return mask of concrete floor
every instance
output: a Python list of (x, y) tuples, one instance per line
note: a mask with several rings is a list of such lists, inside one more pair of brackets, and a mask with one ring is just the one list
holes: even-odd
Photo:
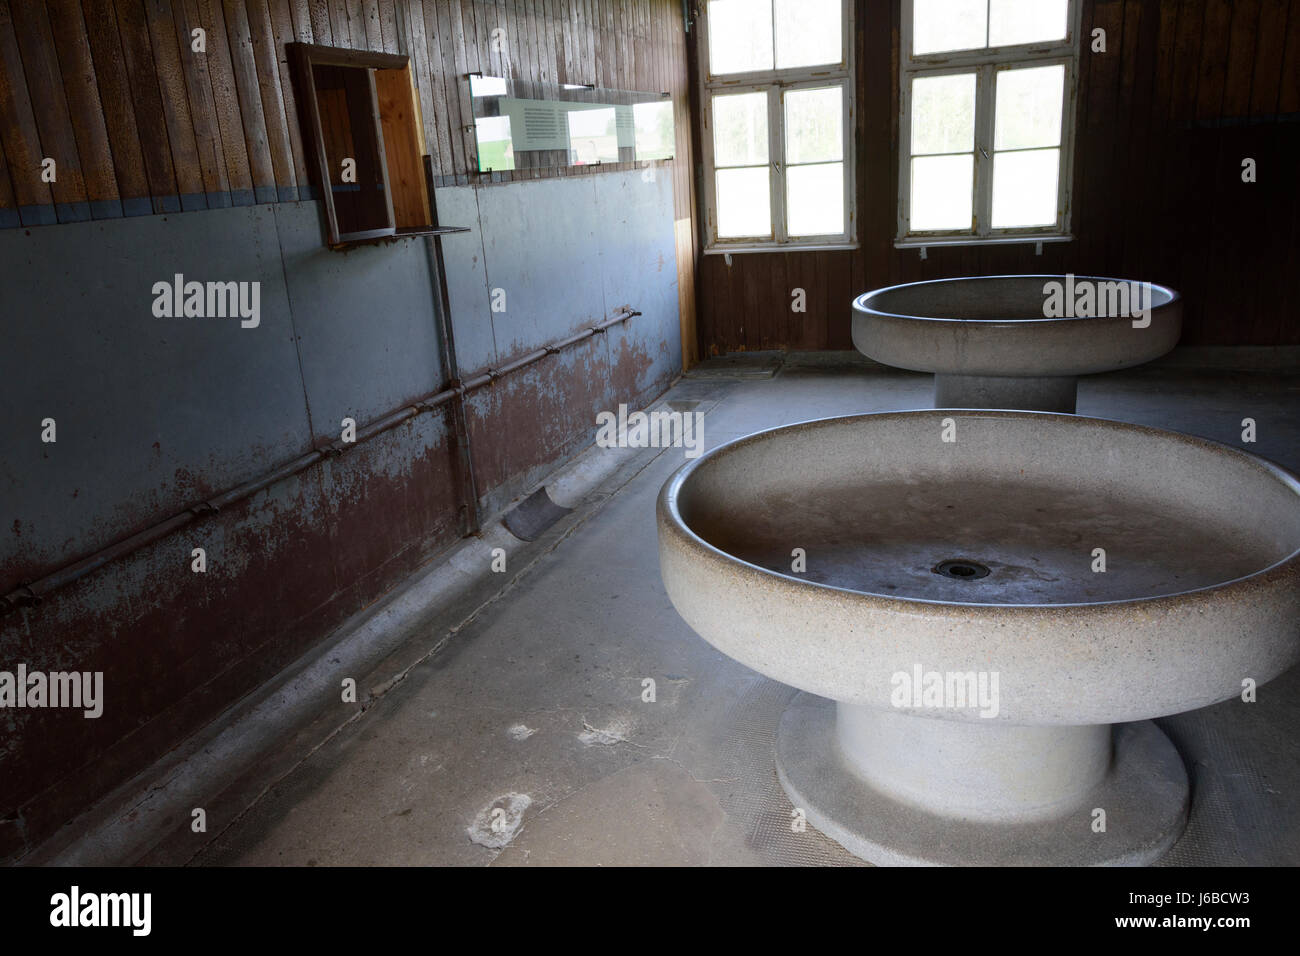
[[(426, 658), (362, 715), (328, 738), (279, 757), (287, 771), (238, 816), (215, 826), (193, 862), (210, 865), (541, 864), (852, 864), (859, 862), (814, 830), (791, 832), (791, 806), (776, 782), (771, 752), (778, 719), (793, 691), (731, 662), (697, 637), (674, 612), (659, 581), (654, 508), (657, 490), (683, 459), (682, 449), (645, 453), (620, 487), (591, 505), (599, 511), (560, 540), (507, 594), (478, 613), (441, 651)], [(1298, 864), (1300, 852), (1300, 667), (1261, 689), (1257, 704), (1228, 703), (1161, 721), (1186, 760), (1194, 790), (1191, 823), (1166, 864)], [(1259, 441), (1249, 449), (1300, 472), (1300, 378), (1275, 374), (1151, 368), (1083, 380), (1078, 413), (1157, 425), (1240, 445), (1241, 419), (1255, 418)], [(757, 430), (808, 418), (930, 405), (930, 376), (824, 363), (782, 367), (774, 376), (736, 363), (682, 380), (667, 397), (702, 403), (708, 447)], [(656, 680), (657, 700), (642, 702), (643, 679)], [(506, 832), (492, 832), (494, 809)]]

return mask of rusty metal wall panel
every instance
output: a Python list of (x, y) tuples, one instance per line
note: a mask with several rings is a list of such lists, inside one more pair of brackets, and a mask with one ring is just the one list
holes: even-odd
[[(0, 289), (0, 313), (5, 316), (6, 340), (0, 354), (4, 414), (0, 424), (0, 497), (6, 505), (0, 540), (0, 589), (94, 550), (307, 450), (310, 440), (273, 210), (269, 207), (245, 207), (195, 213), (64, 224), (56, 228), (0, 231), (0, 261), (6, 263)], [(158, 318), (152, 313), (154, 282), (171, 282), (178, 272), (188, 280), (260, 282), (260, 326), (241, 329), (240, 319)], [(57, 443), (41, 443), (41, 421), (48, 417), (56, 420)]]
[[(418, 240), (336, 254), (319, 248), (319, 205), (280, 205), (85, 224), (23, 234), (11, 232), (0, 241), (24, 242), (25, 280), (5, 285), (5, 308), (17, 332), (1, 378), (16, 414), (5, 417), (2, 461), (10, 564), (44, 572), (61, 546), (77, 554), (261, 473), (309, 447), (308, 407), (319, 436), (336, 437), (334, 419), (350, 413), (361, 423), (439, 385), (429, 262)], [(40, 670), (103, 670), (108, 700), (104, 717), (92, 722), (57, 711), (6, 710), (0, 717), (0, 776), (11, 782), (0, 796), (0, 859), (37, 839), (265, 679), (460, 533), (453, 455), (445, 411), (418, 416), (373, 440), (193, 524), (50, 595), (45, 603), (0, 618), (0, 658)], [(463, 251), (449, 255), (456, 332), (492, 364), (564, 337), (629, 304), (644, 313), (472, 394), (468, 426), (485, 508), (495, 512), (592, 439), (596, 413), (624, 402), (638, 407), (663, 390), (681, 368), (670, 185), (630, 171), (570, 180), (491, 187), (493, 214), (467, 223), (491, 257), (457, 272)], [(263, 281), (259, 327), (240, 329), (237, 319), (155, 319), (150, 292), (161, 262), (196, 279)], [(589, 230), (595, 257), (580, 265), (560, 236), (524, 243), (507, 210), (512, 206), (569, 207), (574, 228)], [(475, 269), (546, 304), (516, 326), (474, 287)], [(47, 413), (59, 419), (59, 442), (41, 446), (38, 423)], [(207, 551), (207, 573), (189, 571), (190, 550)], [(562, 277), (583, 269), (575, 297)]]
[(640, 172), (594, 177), (596, 218), (601, 224), (601, 273), (604, 297), (611, 309), (629, 303), (644, 315), (607, 333), (607, 348), (616, 401), (629, 401), (659, 390), (682, 370), (678, 284), (673, 216), (674, 200), (673, 184), (668, 170), (651, 167)]
[[(423, 239), (333, 253), (322, 248), (319, 203), (280, 203), (0, 231), (0, 307), (10, 336), (0, 354), (0, 590), (39, 575), (300, 456), (348, 415), (361, 424), (441, 385), (434, 321), (435, 296)], [(341, 457), (320, 463), (52, 592), (43, 604), (0, 617), (0, 659), (43, 669), (104, 670), (108, 700), (104, 716), (92, 722), (57, 711), (0, 711), (0, 860), (33, 843), (303, 652), (351, 613), (373, 600), (460, 533), (455, 465), (445, 409), (413, 418)], [(600, 321), (627, 304), (644, 314), (473, 394), (468, 417), (484, 503), (489, 513), (535, 485), (550, 469), (590, 441), (600, 410), (643, 405), (667, 386), (681, 367), (671, 176), (619, 169), (495, 186), (439, 190), (441, 221), (475, 230), (446, 240), (455, 332), (465, 373), (503, 364)], [(260, 325), (243, 330), (236, 319), (165, 319), (152, 316), (152, 285), (179, 272), (190, 280), (260, 282)], [(40, 444), (40, 421), (58, 419), (58, 443)], [(193, 547), (208, 550), (208, 572), (188, 570)], [(491, 288), (507, 289), (507, 312), (491, 313)], [(660, 3), (656, 14), (674, 24), (681, 15), (677, 4)], [(602, 81), (607, 81), (621, 74), (612, 62), (601, 64)]]
[[(56, 592), (46, 603), (0, 618), (0, 661), (25, 663), (30, 670), (104, 671), (104, 713), (99, 719), (85, 720), (79, 711), (4, 709), (0, 719), (0, 860), (39, 838), (128, 775), (153, 761), (186, 734), (295, 658), (355, 610), (395, 583), (460, 533), (454, 499), (454, 457), (447, 444), (443, 415), (421, 415), (345, 455), (279, 484)], [(191, 547), (206, 549), (209, 569), (202, 575), (188, 570)]]
[[(596, 413), (624, 402), (635, 407), (662, 391), (682, 369), (671, 178), (635, 170), (536, 182), (440, 188), (436, 193), (443, 218), (471, 216), (472, 235), (448, 237), (444, 244), (458, 354), (466, 377), (568, 336), (628, 304), (643, 315), (471, 396), (468, 405), (471, 446), (485, 511), (490, 513), (532, 487), (549, 470), (593, 437)], [(492, 312), (493, 291), (504, 291), (506, 311)]]

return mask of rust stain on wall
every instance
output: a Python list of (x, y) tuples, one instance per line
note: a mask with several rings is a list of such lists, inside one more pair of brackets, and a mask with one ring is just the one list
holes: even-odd
[[(454, 498), (453, 458), (437, 415), (426, 415), (164, 539), (112, 567), (75, 582), (35, 608), (26, 608), (2, 620), (0, 639), (5, 661), (22, 661), (32, 670), (104, 671), (105, 708), (102, 717), (87, 721), (79, 712), (7, 709), (0, 718), (0, 760), (6, 785), (0, 796), (0, 859), (21, 851), (26, 834), (46, 833), (84, 805), (86, 793), (103, 793), (129, 772), (159, 757), (191, 730), (289, 663), (355, 610), (374, 600), (461, 533)], [(198, 575), (189, 568), (192, 547), (207, 550), (208, 572)]]

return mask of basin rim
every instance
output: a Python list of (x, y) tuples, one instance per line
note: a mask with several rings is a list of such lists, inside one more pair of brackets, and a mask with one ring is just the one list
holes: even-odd
[(1274, 578), (1294, 573), (1300, 579), (1300, 546), (1269, 565), (1243, 576), (1188, 590), (1107, 601), (1038, 604), (957, 602), (889, 595), (826, 584), (759, 566), (721, 549), (699, 536), (683, 519), (677, 502), (682, 487), (696, 469), (738, 448), (760, 441), (774, 433), (855, 420), (922, 416), (937, 418), (959, 414), (1011, 419), (1041, 418), (1117, 427), (1133, 431), (1143, 431), (1217, 453), (1235, 456), (1271, 474), (1300, 498), (1300, 478), (1264, 457), (1216, 441), (1160, 428), (1117, 420), (1052, 412), (987, 409), (908, 409), (809, 419), (757, 431), (725, 443), (684, 464), (667, 479), (658, 496), (657, 507), (660, 529), (671, 531), (697, 549), (720, 558), (743, 573), (780, 581), (813, 594), (825, 592), (865, 599), (883, 609), (905, 610), (919, 606), (940, 609), (979, 609), (976, 613), (997, 614), (1063, 609), (1101, 612), (1108, 608), (1155, 607), (1190, 597), (1270, 582)]
[[(883, 287), (867, 291), (854, 298), (852, 304), (853, 309), (864, 316), (898, 320), (938, 323), (954, 326), (975, 326), (983, 328), (1039, 326), (1047, 324), (1078, 323), (1129, 323), (1132, 316), (1087, 316), (1024, 318), (969, 319), (935, 316), (923, 316), (885, 311), (865, 304), (868, 298), (908, 288), (1000, 279), (1036, 279), (1065, 281), (1065, 274), (1004, 274), (983, 276), (963, 276), (925, 280)], [(1169, 295), (1169, 300), (1152, 306), (1152, 313), (1172, 309), (1182, 301), (1182, 294), (1167, 286), (1152, 281), (1151, 288)], [(1146, 280), (1124, 279), (1091, 275), (1074, 275), (1074, 281), (1138, 284)]]

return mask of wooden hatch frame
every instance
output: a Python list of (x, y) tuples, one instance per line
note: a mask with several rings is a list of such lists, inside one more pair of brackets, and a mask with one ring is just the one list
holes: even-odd
[[(316, 183), (326, 208), (329, 246), (337, 249), (353, 243), (435, 233), (424, 167), (425, 144), (423, 123), (409, 56), (296, 42), (287, 45), (296, 67), (306, 142), (314, 155)], [(370, 93), (370, 111), (384, 191), (386, 225), (378, 228), (346, 232), (341, 231), (332, 185), (314, 71), (315, 66), (330, 66), (365, 70)]]

